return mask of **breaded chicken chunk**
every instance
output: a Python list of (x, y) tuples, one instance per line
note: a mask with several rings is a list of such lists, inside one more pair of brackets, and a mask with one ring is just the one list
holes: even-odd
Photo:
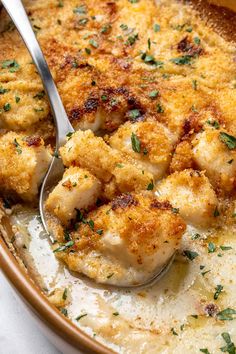
[(76, 165), (89, 170), (94, 175), (106, 184), (112, 184), (115, 190), (122, 193), (132, 191), (145, 190), (149, 188), (150, 184), (153, 185), (154, 176), (149, 172), (138, 166), (129, 162), (120, 152), (107, 145), (101, 137), (97, 137), (89, 130), (85, 131), (78, 131), (71, 136), (65, 145), (60, 150), (64, 165), (67, 166)]
[(8, 133), (0, 137), (0, 188), (5, 192), (7, 191), (15, 193), (24, 200), (32, 201), (36, 196), (38, 192), (38, 188), (48, 168), (51, 158), (49, 151), (45, 148), (43, 140), (38, 137), (28, 137), (21, 134), (17, 134), (13, 132), (8, 132)]
[(83, 220), (76, 231), (71, 233), (72, 242), (60, 246), (56, 245), (54, 251), (59, 257), (63, 259), (71, 270), (82, 273), (99, 282), (126, 286), (147, 281), (150, 278), (164, 266), (179, 246), (181, 238), (185, 229), (185, 224), (179, 215), (173, 213), (171, 205), (167, 202), (161, 202), (153, 196), (152, 192), (146, 192), (135, 194), (131, 193), (123, 194), (114, 199), (108, 204), (102, 206), (87, 215), (86, 219), (80, 218)]
[(49, 195), (49, 196), (46, 202), (46, 209), (53, 214), (58, 217), (61, 222), (66, 226), (71, 219), (76, 217), (76, 209), (85, 209), (95, 204), (97, 199), (101, 192), (101, 184), (97, 178), (92, 175), (87, 170), (77, 167), (69, 167), (65, 172), (62, 179)]
[(187, 169), (180, 172), (175, 172), (162, 181), (158, 187), (157, 193), (161, 200), (168, 200), (176, 208), (176, 212), (179, 212), (185, 221), (196, 226), (209, 226), (214, 220), (214, 214), (218, 203), (216, 195), (208, 179), (203, 172), (195, 171), (191, 169)]
[(134, 123), (128, 122), (121, 126), (114, 135), (111, 136), (109, 140), (110, 146), (130, 156), (134, 159), (146, 170), (152, 173), (156, 179), (162, 178), (168, 168), (171, 158), (172, 145), (169, 137), (168, 136), (168, 129), (159, 123), (149, 121), (151, 122), (138, 122)]
[(194, 160), (200, 169), (206, 171), (206, 174), (215, 188), (221, 189), (225, 192), (230, 192), (236, 185), (236, 138), (225, 131), (220, 129), (210, 129), (210, 128), (200, 133), (199, 132), (193, 142), (193, 154)]

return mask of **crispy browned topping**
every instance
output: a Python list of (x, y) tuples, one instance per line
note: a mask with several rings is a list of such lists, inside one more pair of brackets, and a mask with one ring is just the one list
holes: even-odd
[(156, 199), (155, 199), (151, 202), (150, 207), (152, 208), (156, 208), (162, 210), (168, 210), (172, 209), (172, 206), (169, 201), (165, 200), (167, 201), (160, 201)]
[(30, 136), (32, 137), (27, 137), (25, 140), (28, 146), (33, 146), (37, 147), (41, 145), (42, 143), (42, 139), (40, 137), (34, 136)]
[(119, 196), (114, 199), (113, 198), (112, 205), (112, 210), (115, 210), (119, 208), (123, 209), (127, 208), (131, 206), (135, 206), (138, 205), (138, 201), (134, 198), (134, 196), (129, 193), (127, 193)]

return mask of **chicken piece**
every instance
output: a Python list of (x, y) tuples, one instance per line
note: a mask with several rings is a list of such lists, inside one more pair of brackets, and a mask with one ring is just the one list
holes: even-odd
[(153, 186), (153, 182), (154, 176), (150, 173), (132, 163), (128, 162), (124, 156), (118, 151), (107, 145), (101, 137), (95, 137), (93, 133), (89, 130), (87, 131), (78, 131), (71, 136), (65, 145), (60, 150), (61, 155), (65, 166), (76, 165), (89, 170), (89, 171), (103, 182), (112, 184), (115, 190), (120, 193), (132, 191), (145, 190), (151, 186)]
[(214, 129), (209, 128), (203, 132), (199, 133), (196, 137), (193, 142), (193, 154), (194, 160), (200, 169), (206, 171), (206, 174), (215, 188), (220, 188), (224, 192), (230, 192), (235, 187), (236, 175), (236, 138), (230, 135), (226, 132), (222, 130)]
[(190, 169), (187, 169), (181, 172), (176, 172), (166, 178), (166, 179), (162, 181), (158, 187), (157, 194), (161, 200), (168, 200), (177, 210), (186, 222), (198, 226), (202, 226), (202, 227), (210, 225), (214, 220), (214, 214), (218, 203), (216, 195), (207, 177), (201, 172)]
[(171, 157), (172, 145), (169, 137), (168, 136), (168, 130), (159, 123), (149, 121), (151, 122), (138, 122), (134, 123), (128, 122), (121, 126), (115, 134), (110, 137), (109, 142), (112, 148), (114, 148), (130, 156), (137, 161), (140, 166), (154, 175), (155, 179), (159, 179), (163, 177), (170, 163)]
[(0, 186), (1, 190), (16, 194), (24, 200), (32, 201), (36, 196), (38, 192), (38, 189), (47, 170), (51, 159), (49, 151), (45, 148), (43, 140), (39, 137), (27, 137), (23, 135), (12, 132), (9, 132), (0, 137)]
[(101, 192), (101, 184), (97, 178), (90, 174), (87, 170), (77, 167), (69, 167), (65, 172), (62, 179), (49, 195), (49, 196), (46, 202), (46, 209), (51, 213), (55, 215), (64, 225), (68, 225), (69, 221), (75, 218), (76, 214), (76, 209), (85, 209), (95, 204)]
[(139, 283), (143, 283), (163, 268), (173, 254), (179, 247), (180, 241), (185, 229), (185, 224), (179, 215), (173, 213), (171, 205), (167, 202), (161, 202), (156, 199), (151, 192), (145, 192), (141, 193), (131, 193), (123, 194), (112, 200), (109, 204), (101, 206), (96, 210), (88, 214), (86, 220), (82, 222), (77, 230), (71, 233), (72, 242), (59, 246), (55, 246), (54, 252), (58, 257), (63, 259), (70, 269), (84, 274), (100, 283), (107, 283), (122, 286), (133, 285)]

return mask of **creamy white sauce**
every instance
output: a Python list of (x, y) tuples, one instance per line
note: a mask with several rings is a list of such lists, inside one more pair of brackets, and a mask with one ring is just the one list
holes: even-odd
[[(236, 264), (236, 240), (233, 234), (234, 230), (217, 233), (204, 232), (189, 227), (183, 239), (180, 253), (187, 249), (196, 252), (200, 255), (192, 261), (178, 255), (169, 272), (156, 284), (152, 288), (133, 290), (120, 290), (106, 286), (99, 286), (82, 276), (70, 273), (65, 266), (59, 263), (52, 252), (47, 238), (36, 214), (26, 209), (11, 217), (16, 230), (16, 243), (21, 239), (20, 245), (25, 244), (27, 248), (26, 252), (31, 255), (31, 265), (43, 280), (43, 287), (49, 293), (56, 288), (68, 288), (72, 300), (67, 307), (69, 318), (86, 332), (120, 353), (199, 353), (199, 348), (207, 348), (212, 353), (218, 353), (225, 344), (221, 336), (221, 332), (229, 332), (232, 340), (236, 341), (236, 320), (230, 321), (219, 321), (204, 314), (204, 309), (208, 303), (216, 303), (219, 311), (228, 307), (236, 309), (236, 282), (235, 278)], [(220, 283), (224, 288), (218, 299), (214, 300), (215, 287)], [(213, 253), (208, 253), (207, 244), (211, 241), (216, 244), (217, 250)], [(230, 250), (224, 251), (220, 249), (220, 245), (232, 246)], [(194, 240), (190, 239), (197, 231), (201, 238)], [(76, 317), (85, 314), (88, 314), (77, 322)], [(200, 315), (197, 319), (190, 315)], [(211, 270), (204, 275), (200, 273)], [(179, 334), (174, 336), (173, 331)], [(200, 270), (200, 265), (205, 266)]]

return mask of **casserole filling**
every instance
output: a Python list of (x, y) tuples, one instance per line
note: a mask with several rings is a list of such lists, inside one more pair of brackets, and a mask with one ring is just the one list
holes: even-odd
[[(41, 46), (48, 62), (69, 118), (77, 132), (67, 135), (67, 142), (59, 151), (65, 167), (65, 172), (61, 180), (50, 193), (46, 203), (48, 218), (55, 240), (51, 247), (38, 219), (36, 210), (38, 189), (49, 164), (53, 153), (55, 134), (47, 100), (42, 84), (30, 57), (14, 27), (5, 13), (1, 9), (0, 42), (0, 187), (2, 197), (1, 218), (4, 226), (10, 218), (14, 235), (3, 235), (16, 250), (32, 275), (52, 302), (67, 316), (83, 329), (120, 353), (134, 353), (226, 352), (234, 353), (236, 304), (235, 299), (235, 240), (236, 88), (236, 50), (234, 42), (194, 9), (194, 1), (184, 2), (173, 0), (148, 0), (88, 1), (26, 0), (25, 5)], [(141, 290), (116, 290), (108, 284), (131, 285), (147, 279), (154, 270), (160, 269), (177, 250), (177, 257), (169, 271), (153, 288)], [(89, 278), (107, 285), (90, 282)]]

